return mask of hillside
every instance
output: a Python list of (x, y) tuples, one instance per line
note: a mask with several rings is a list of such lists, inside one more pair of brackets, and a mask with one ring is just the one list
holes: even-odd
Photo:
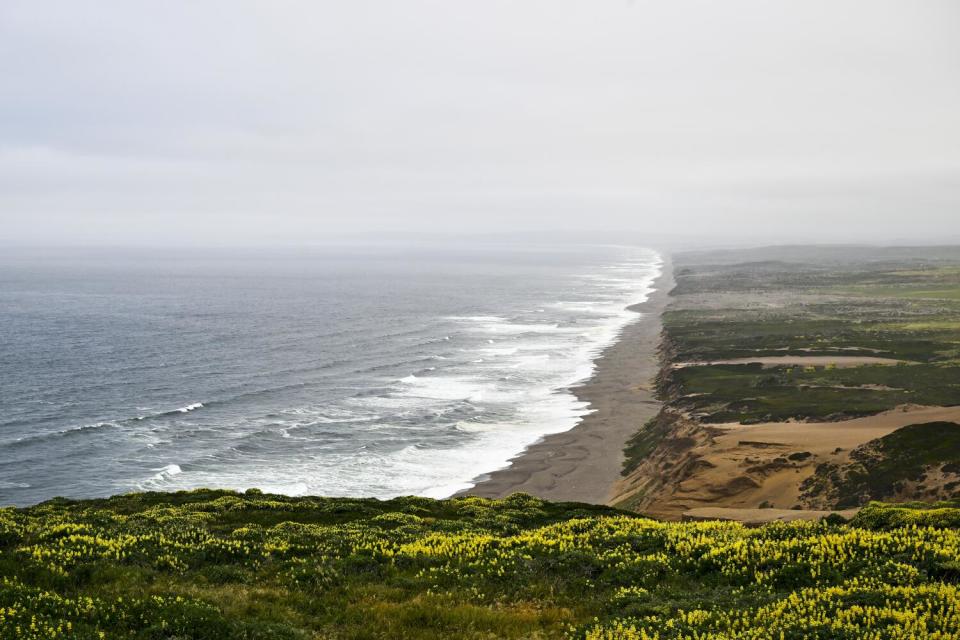
[(960, 635), (960, 503), (894, 508), (878, 505), (865, 508), (851, 524), (802, 522), (747, 528), (737, 523), (664, 523), (602, 507), (544, 502), (519, 493), (505, 500), (401, 498), (389, 501), (285, 497), (254, 492), (198, 491), (125, 495), (105, 500), (56, 500), (27, 509), (0, 509), (0, 638), (292, 639), (297, 638), (581, 638), (585, 639), (684, 638), (946, 638)]
[[(923, 450), (930, 438), (913, 426), (938, 422), (950, 442), (960, 422), (960, 248), (869, 249), (788, 247), (764, 250), (688, 253), (675, 256), (677, 283), (664, 322), (658, 392), (665, 405), (659, 415), (639, 430), (626, 450), (627, 460), (613, 505), (675, 519), (697, 508), (844, 509), (876, 500), (934, 500), (960, 495), (960, 470), (945, 450), (939, 460), (928, 460), (894, 485), (865, 481), (852, 488), (853, 477), (879, 477), (900, 463), (888, 460), (893, 449)], [(897, 447), (882, 446), (894, 432)]]

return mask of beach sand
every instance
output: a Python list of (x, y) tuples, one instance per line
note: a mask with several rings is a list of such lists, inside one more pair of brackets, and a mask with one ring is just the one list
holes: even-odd
[(660, 317), (669, 299), (668, 294), (674, 285), (672, 265), (665, 255), (661, 275), (654, 284), (655, 289), (647, 300), (630, 308), (642, 314), (624, 329), (619, 340), (604, 351), (596, 362), (595, 373), (589, 381), (572, 390), (578, 398), (589, 403), (593, 411), (571, 430), (547, 436), (514, 459), (508, 467), (480, 477), (474, 487), (457, 494), (501, 498), (516, 492), (525, 492), (544, 499), (605, 504), (611, 499), (614, 486), (620, 478), (625, 443), (644, 423), (658, 412), (661, 404), (656, 400), (653, 383), (659, 367), (657, 352), (662, 324)]

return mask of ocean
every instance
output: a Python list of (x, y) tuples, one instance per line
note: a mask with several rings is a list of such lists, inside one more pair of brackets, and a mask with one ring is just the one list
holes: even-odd
[(661, 267), (660, 255), (648, 248), (621, 246), (487, 245), (440, 247), (382, 245), (288, 250), (183, 250), (13, 251), (0, 256), (0, 505), (26, 505), (54, 497), (96, 497), (138, 490), (175, 490), (200, 487), (252, 488), (293, 495), (444, 497), (469, 487), (478, 476), (501, 467), (540, 437), (572, 428), (590, 409), (570, 389), (591, 376), (594, 360), (637, 315), (626, 307), (645, 300)]

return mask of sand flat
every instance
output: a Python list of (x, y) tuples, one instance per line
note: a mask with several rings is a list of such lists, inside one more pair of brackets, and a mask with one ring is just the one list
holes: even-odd
[(960, 407), (950, 407), (905, 405), (875, 415), (842, 421), (822, 422), (774, 422), (745, 425), (737, 423), (712, 424), (711, 427), (724, 430), (726, 434), (716, 437), (715, 441), (721, 446), (730, 446), (732, 442), (744, 440), (785, 445), (791, 447), (803, 446), (810, 451), (831, 451), (838, 447), (851, 448), (875, 438), (881, 437), (910, 424), (939, 421), (960, 422)]

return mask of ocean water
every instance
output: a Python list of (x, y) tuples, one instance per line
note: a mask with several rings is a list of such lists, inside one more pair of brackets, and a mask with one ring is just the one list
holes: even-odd
[(0, 504), (29, 504), (55, 496), (94, 497), (135, 490), (171, 490), (200, 487), (257, 488), (279, 493), (391, 497), (408, 494), (443, 497), (470, 486), (475, 477), (506, 465), (511, 458), (544, 435), (569, 429), (589, 410), (569, 389), (591, 375), (595, 358), (637, 314), (625, 308), (647, 298), (662, 261), (650, 249), (618, 246), (490, 246), (445, 248), (361, 247), (287, 251), (161, 251), (13, 252), (0, 257)]

